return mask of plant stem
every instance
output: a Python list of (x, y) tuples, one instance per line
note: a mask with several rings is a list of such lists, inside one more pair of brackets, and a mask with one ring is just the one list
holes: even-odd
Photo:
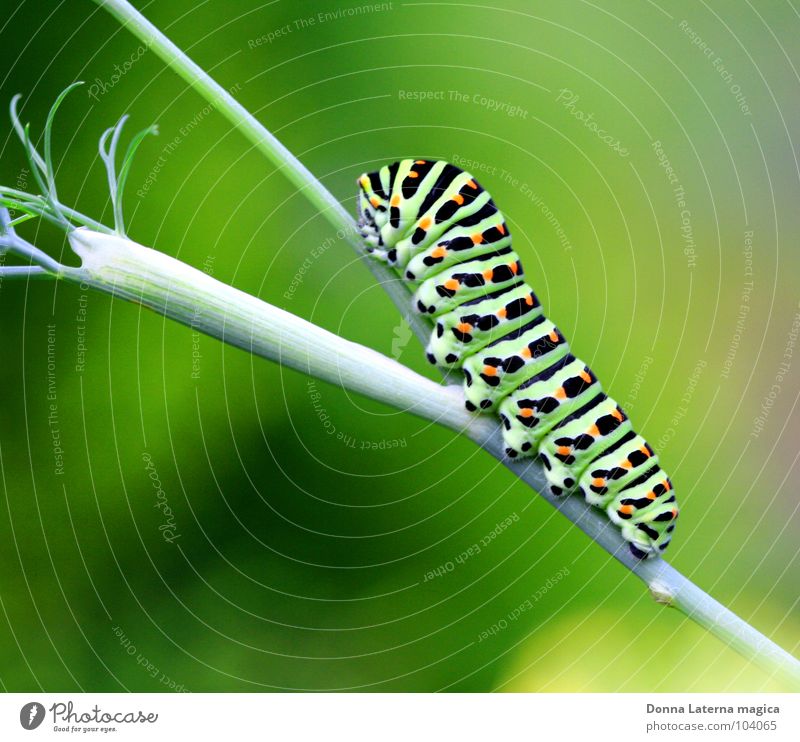
[[(449, 427), (467, 436), (504, 464), (648, 585), (651, 593), (658, 603), (676, 608), (771, 675), (779, 676), (800, 689), (800, 662), (703, 591), (660, 558), (639, 562), (631, 556), (617, 529), (600, 512), (574, 496), (561, 499), (549, 495), (541, 465), (536, 460), (512, 461), (504, 457), (501, 431), (495, 420), (465, 415), (460, 393), (433, 383), (377, 353), (333, 335), (290, 314), (266, 304), (162, 254), (141, 247), (120, 257), (96, 253), (84, 266), (84, 280), (100, 290), (147, 305), (158, 312), (249, 351), (354, 390)], [(235, 126), (289, 178), (361, 255), (363, 251), (352, 219), (330, 192), (262, 125), (223, 88), (125, 0), (94, 0), (152, 49)], [(409, 312), (408, 292), (389, 269), (371, 260), (367, 264), (422, 341), (426, 339), (431, 327)], [(194, 319), (196, 306), (202, 305), (200, 320)]]
[(408, 290), (390, 268), (364, 256), (363, 244), (358, 234), (354, 220), (334, 195), (266, 128), (223, 87), (190, 58), (155, 26), (125, 0), (93, 0), (117, 19), (147, 46), (226, 118), (295, 185), (344, 240), (354, 249), (406, 319), (419, 340), (425, 342), (431, 331), (425, 319), (410, 310)]
[(58, 277), (56, 274), (39, 266), (0, 266), (0, 285), (3, 281), (14, 280), (52, 280)]
[(165, 254), (116, 235), (106, 235), (82, 228), (69, 233), (70, 245), (83, 262), (79, 269), (62, 269), (62, 277), (150, 308), (163, 315), (254, 354), (437, 422), (460, 432), (475, 430), (474, 435), (487, 435), (496, 425), (490, 418), (476, 417), (464, 410), (459, 389), (443, 386), (423, 377), (380, 353), (344, 339), (292, 314), (212, 278), (207, 274)]

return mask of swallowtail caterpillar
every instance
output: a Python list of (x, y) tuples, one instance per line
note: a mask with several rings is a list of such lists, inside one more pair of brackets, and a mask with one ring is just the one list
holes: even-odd
[(577, 493), (599, 508), (619, 527), (634, 556), (643, 558), (663, 552), (670, 542), (678, 512), (672, 485), (649, 444), (636, 432), (618, 403), (605, 393), (592, 370), (572, 354), (564, 336), (543, 313), (541, 305), (527, 282), (502, 213), (471, 174), (443, 161), (405, 159), (359, 177), (359, 229), (371, 257), (393, 266), (414, 291), (415, 307), (435, 324), (426, 352), (430, 363), (463, 371), (466, 406), (471, 411), (494, 412), (500, 417), (508, 457), (539, 456), (551, 491), (558, 496)]

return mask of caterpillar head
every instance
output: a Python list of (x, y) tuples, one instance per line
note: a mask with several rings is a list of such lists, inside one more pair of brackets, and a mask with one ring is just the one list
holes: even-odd
[(365, 241), (369, 252), (382, 253), (380, 249), (383, 245), (381, 233), (381, 228), (386, 221), (388, 205), (385, 200), (376, 190), (380, 182), (379, 173), (363, 173), (357, 180), (359, 191), (357, 200), (358, 216), (358, 231)]

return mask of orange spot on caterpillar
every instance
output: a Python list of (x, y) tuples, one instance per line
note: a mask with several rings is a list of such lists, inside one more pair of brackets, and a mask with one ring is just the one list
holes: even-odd
[(508, 265), (513, 275), (517, 275), (519, 267), (518, 266), (518, 262), (514, 261), (508, 264)]
[(656, 499), (656, 495), (654, 491), (649, 491), (645, 496), (648, 500), (652, 501)]
[(665, 486), (666, 491), (670, 491), (672, 489), (670, 481), (666, 478), (663, 482), (664, 488)]
[(418, 225), (421, 229), (426, 230), (430, 227), (431, 222), (431, 218), (429, 217), (424, 217), (421, 221), (420, 219), (419, 225)]
[(483, 375), (490, 376), (496, 376), (497, 374), (497, 370), (495, 367), (487, 365), (483, 367), (483, 372), (482, 370)]
[(621, 514), (630, 514), (634, 512), (634, 507), (631, 505), (624, 505), (620, 507), (618, 512)]
[(391, 200), (389, 204), (393, 207), (397, 207), (399, 205), (400, 201), (400, 197), (399, 195), (394, 195)]
[(452, 200), (456, 202), (459, 206), (464, 204), (464, 198), (460, 193), (453, 196)]
[(520, 410), (519, 414), (521, 417), (528, 418), (533, 416), (533, 410), (529, 408), (524, 408)]
[(369, 200), (372, 206), (377, 208), (380, 202), (379, 198), (376, 196), (372, 196)]
[(587, 383), (591, 383), (592, 382), (592, 378), (590, 374), (584, 370), (580, 372), (579, 377)]
[(477, 183), (473, 180), (475, 179), (471, 179), (465, 184), (469, 187), (473, 189), (477, 189), (478, 187)]
[(411, 178), (415, 178), (419, 177), (419, 173), (415, 171), (412, 170), (411, 172), (410, 170), (407, 177)]
[(426, 162), (425, 160), (424, 160), (416, 160), (414, 164), (422, 165), (427, 163)]
[(502, 319), (506, 318), (507, 314), (507, 312), (506, 308), (502, 308), (497, 311), (497, 314), (498, 318)]
[(431, 251), (431, 256), (435, 258), (440, 258), (444, 257), (447, 253), (447, 249), (443, 246), (439, 245)]
[(639, 451), (649, 458), (651, 456), (651, 452), (650, 451), (646, 445), (644, 445), (639, 448)]
[(456, 329), (463, 333), (468, 333), (474, 328), (471, 324), (464, 322), (457, 324)]
[(524, 358), (531, 358), (532, 354), (530, 348), (526, 346), (520, 351), (520, 355)]
[(483, 272), (483, 276), (486, 281), (491, 281), (493, 277), (493, 269), (487, 269), (487, 270)]
[(448, 279), (444, 284), (444, 288), (451, 291), (455, 291), (460, 287), (460, 282), (456, 279)]
[(621, 467), (625, 469), (631, 469), (632, 465), (629, 460), (626, 459), (625, 461), (621, 463)]
[(605, 479), (603, 478), (594, 478), (592, 481), (592, 486), (599, 488), (604, 487), (605, 485)]
[(621, 411), (617, 408), (611, 412), (611, 415), (616, 419), (621, 422), (623, 420), (623, 416)]
[(548, 336), (551, 341), (553, 342), (557, 342), (558, 340), (558, 333), (554, 330), (550, 332)]
[(526, 297), (525, 296), (525, 301), (528, 306), (532, 306), (534, 303), (534, 298), (533, 294), (531, 294)]
[(483, 241), (483, 236), (480, 232), (475, 234), (471, 235), (471, 239), (473, 243), (474, 244), (481, 244)]
[(563, 386), (557, 389), (554, 396), (558, 399), (565, 399), (566, 397), (566, 392)]
[(672, 518), (673, 520), (677, 518), (679, 513), (679, 511), (677, 508), (673, 508), (671, 512), (672, 512)]
[(567, 446), (559, 446), (556, 450), (557, 453), (563, 456), (568, 456), (571, 452), (571, 448)]
[(506, 229), (504, 224), (501, 224), (497, 226), (497, 228), (501, 235), (505, 235), (506, 231)]
[(593, 425), (588, 429), (587, 434), (592, 436), (593, 437), (599, 437), (600, 433), (599, 429), (597, 425)]

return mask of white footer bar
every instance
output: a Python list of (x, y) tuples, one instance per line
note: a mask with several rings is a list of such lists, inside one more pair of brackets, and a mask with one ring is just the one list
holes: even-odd
[(757, 740), (767, 742), (800, 739), (800, 695), (784, 694), (299, 694), (29, 694), (0, 695), (0, 740), (74, 739), (83, 738), (170, 740), (221, 738), (227, 742), (250, 740), (304, 740), (389, 742), (415, 740), (454, 740), (458, 742), (583, 739), (595, 742), (641, 740)]

